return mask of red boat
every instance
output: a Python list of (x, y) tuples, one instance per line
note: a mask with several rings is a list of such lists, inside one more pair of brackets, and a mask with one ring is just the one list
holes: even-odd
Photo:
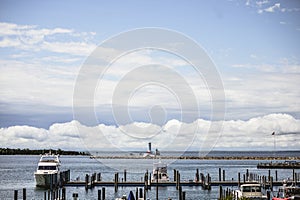
[(286, 184), (285, 184), (281, 187), (280, 187), (276, 197), (273, 197), (272, 200), (295, 200), (300, 199), (300, 188), (296, 186), (286, 186)]

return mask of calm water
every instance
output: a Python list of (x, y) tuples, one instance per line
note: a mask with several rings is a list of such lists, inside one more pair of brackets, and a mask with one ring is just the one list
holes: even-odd
[[(79, 156), (61, 156), (62, 170), (71, 169), (71, 179), (75, 180), (78, 176), (83, 181), (86, 173), (91, 174), (95, 172), (97, 173), (101, 172), (103, 180), (112, 181), (115, 172), (120, 171), (119, 177), (123, 178), (123, 170), (127, 169), (127, 180), (140, 180), (146, 170), (152, 170), (153, 160), (149, 160), (137, 159), (138, 160), (124, 159), (106, 160), (103, 162), (87, 157)], [(0, 199), (13, 199), (14, 190), (19, 189), (19, 198), (22, 198), (21, 188), (27, 188), (27, 199), (43, 199), (44, 190), (35, 188), (35, 183), (33, 174), (36, 168), (40, 156), (24, 156), (16, 155), (14, 156), (0, 156)], [(169, 175), (172, 180), (173, 176), (173, 169), (178, 169), (181, 174), (181, 180), (185, 180), (194, 179), (194, 175), (197, 167), (202, 174), (210, 173), (212, 180), (218, 180), (218, 168), (220, 167), (226, 171), (226, 179), (232, 179), (237, 180), (237, 172), (245, 173), (247, 168), (251, 172), (263, 175), (267, 175), (269, 170), (256, 169), (257, 163), (262, 161), (240, 160), (179, 160), (172, 163), (168, 166)], [(213, 187), (211, 191), (205, 191), (198, 187), (183, 187), (183, 190), (186, 191), (186, 199), (217, 199), (218, 193), (218, 187)], [(71, 199), (73, 192), (79, 193), (79, 199), (97, 199), (97, 190), (101, 188), (96, 187), (92, 190), (85, 191), (84, 187), (67, 187), (67, 199)], [(130, 190), (135, 191), (135, 188), (119, 188), (118, 192), (114, 194), (114, 188), (106, 187), (106, 195), (107, 199), (113, 199), (129, 193)], [(159, 199), (166, 199), (169, 197), (173, 199), (178, 199), (177, 192), (174, 187), (159, 188)], [(292, 177), (292, 170), (288, 170), (278, 169), (278, 175), (281, 180)], [(155, 188), (146, 195), (151, 199), (155, 199)], [(275, 176), (275, 171), (271, 170), (272, 175)], [(300, 172), (300, 170), (295, 172)]]

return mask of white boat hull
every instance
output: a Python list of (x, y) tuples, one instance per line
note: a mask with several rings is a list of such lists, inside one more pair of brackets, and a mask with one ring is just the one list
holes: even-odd
[(38, 187), (42, 187), (49, 188), (54, 185), (57, 185), (59, 181), (59, 178), (58, 173), (48, 174), (44, 173), (46, 174), (41, 174), (35, 173), (36, 186)]

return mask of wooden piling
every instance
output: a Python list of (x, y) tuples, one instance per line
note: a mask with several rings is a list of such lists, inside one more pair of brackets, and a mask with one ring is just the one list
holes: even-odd
[(139, 188), (139, 198), (143, 198), (143, 188)]
[(139, 195), (138, 194), (138, 187), (136, 187), (136, 190), (135, 199), (138, 199)]
[(98, 198), (96, 199), (101, 200), (101, 191), (102, 190), (98, 189)]
[(199, 169), (197, 167), (196, 172), (196, 182), (199, 182)]
[(178, 192), (179, 198), (179, 200), (182, 200), (182, 186), (179, 186)]
[(175, 169), (173, 170), (174, 176), (174, 183), (176, 180), (177, 174), (177, 170)]
[(127, 172), (125, 168), (124, 170), (124, 182), (128, 181), (127, 180)]
[(62, 200), (66, 200), (66, 188), (64, 186), (62, 189)]
[(102, 190), (102, 200), (105, 200), (105, 187), (103, 187)]
[(186, 198), (186, 192), (184, 190), (182, 193), (182, 200), (185, 200)]
[(223, 181), (225, 181), (225, 170), (223, 170)]
[(14, 200), (18, 200), (18, 190), (14, 190)]
[(219, 200), (223, 199), (223, 192), (221, 184), (219, 187)]
[(45, 190), (44, 195), (44, 200), (47, 200), (47, 192)]
[(23, 188), (23, 200), (26, 200), (26, 188)]
[(278, 173), (276, 169), (275, 171), (275, 180), (277, 183), (278, 179)]
[(156, 200), (158, 200), (158, 170), (156, 170)]
[(219, 181), (221, 181), (222, 180), (221, 175), (221, 168), (219, 168)]

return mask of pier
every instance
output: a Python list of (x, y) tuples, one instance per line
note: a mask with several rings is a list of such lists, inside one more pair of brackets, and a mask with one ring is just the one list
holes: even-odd
[[(219, 199), (222, 200), (233, 194), (232, 187), (237, 187), (245, 183), (259, 183), (268, 193), (270, 196), (270, 191), (273, 191), (273, 187), (280, 186), (283, 184), (282, 180), (278, 180), (278, 174), (277, 170), (273, 170), (273, 174), (269, 169), (267, 175), (261, 175), (250, 172), (248, 169), (242, 173), (238, 172), (235, 178), (226, 177), (226, 170), (219, 168), (217, 177), (212, 178), (209, 173), (201, 173), (199, 169), (195, 169), (194, 177), (189, 177), (192, 179), (186, 180), (181, 180), (180, 170), (173, 169), (173, 174), (169, 172), (170, 182), (161, 182), (151, 181), (151, 173), (146, 171), (139, 181), (132, 181), (128, 179), (128, 173), (126, 169), (121, 173), (117, 172), (112, 175), (112, 181), (103, 181), (100, 173), (85, 174), (84, 180), (70, 180), (70, 170), (65, 171), (60, 173), (59, 182), (54, 182), (44, 193), (44, 200), (59, 200), (70, 199), (70, 195), (67, 199), (67, 195), (66, 189), (70, 187), (83, 187), (87, 191), (97, 189), (98, 200), (102, 200), (106, 199), (106, 188), (113, 188), (116, 193), (119, 188), (129, 187), (136, 188), (135, 194), (137, 200), (147, 199), (148, 191), (152, 190), (156, 191), (157, 198), (158, 200), (158, 187), (174, 187), (178, 192), (178, 196), (179, 200), (184, 200), (188, 194), (184, 189), (188, 187), (195, 187), (204, 190), (219, 190)], [(290, 184), (299, 185), (300, 179), (300, 174), (292, 170), (292, 180), (288, 180)], [(18, 199), (21, 196), (26, 200), (26, 188), (23, 188), (22, 195), (18, 195), (18, 190), (14, 190), (14, 199)], [(72, 194), (72, 200), (80, 199), (79, 195), (76, 192)]]

